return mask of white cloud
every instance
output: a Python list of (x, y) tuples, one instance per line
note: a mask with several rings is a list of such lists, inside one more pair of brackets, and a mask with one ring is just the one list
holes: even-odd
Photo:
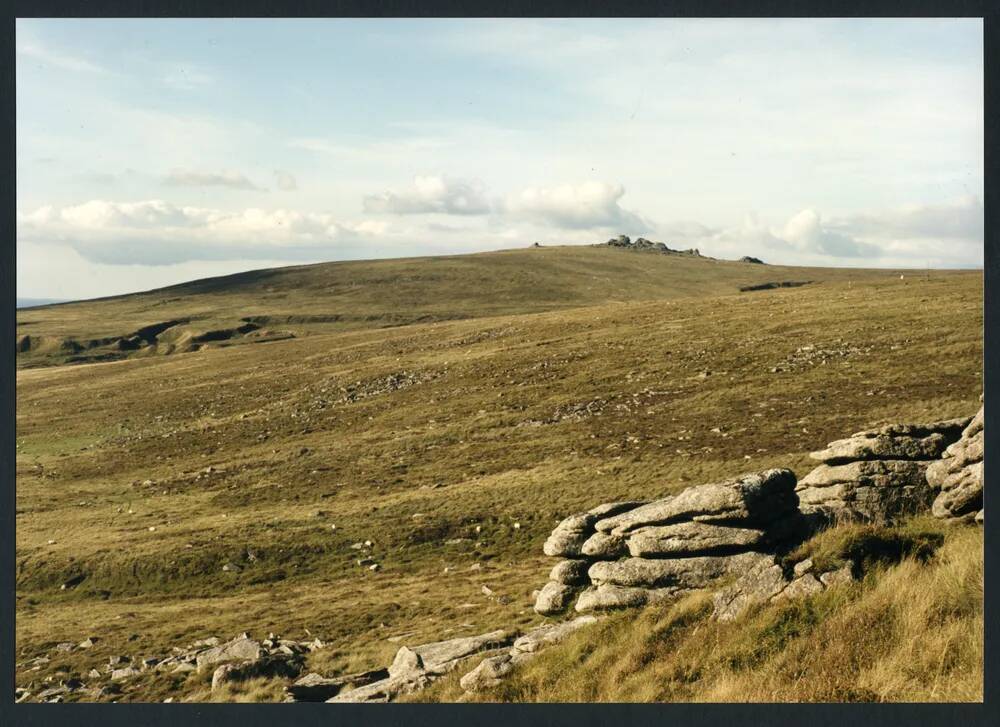
[(187, 186), (196, 187), (219, 186), (235, 189), (254, 190), (260, 190), (261, 188), (252, 183), (244, 174), (234, 171), (227, 170), (219, 172), (203, 172), (181, 169), (172, 169), (164, 179), (164, 183), (173, 186)]
[(27, 39), (17, 41), (16, 48), (16, 53), (24, 58), (39, 62), (44, 65), (76, 72), (95, 73), (107, 73), (105, 68), (88, 60), (50, 49), (35, 41)]
[(565, 185), (547, 188), (530, 187), (508, 198), (505, 207), (506, 212), (513, 216), (542, 222), (555, 227), (575, 229), (612, 228), (620, 232), (637, 233), (647, 232), (652, 229), (650, 223), (637, 214), (621, 208), (619, 202), (626, 192), (622, 185), (593, 181), (589, 181), (579, 185)]
[(297, 181), (294, 175), (286, 171), (280, 170), (274, 170), (275, 183), (280, 190), (287, 191), (297, 190), (298, 188)]
[(982, 239), (984, 232), (984, 214), (983, 207), (978, 197), (970, 196), (955, 202), (932, 205), (910, 205), (887, 211), (850, 215), (831, 222), (833, 228), (852, 234), (873, 236), (883, 238), (951, 238)]
[(417, 176), (410, 187), (399, 191), (389, 190), (381, 194), (365, 196), (363, 204), (364, 210), (371, 213), (385, 213), (397, 215), (437, 213), (455, 215), (478, 215), (490, 213), (492, 207), (486, 196), (484, 185), (477, 180), (468, 180), (439, 176)]
[(250, 208), (235, 212), (176, 205), (160, 200), (151, 200), (132, 203), (92, 200), (82, 204), (58, 208), (47, 206), (17, 216), (18, 242), (70, 245), (87, 259), (100, 263), (161, 265), (193, 260), (225, 260), (242, 258), (283, 257), (290, 259), (324, 257), (337, 252), (338, 246), (357, 243), (389, 233), (389, 224), (379, 221), (341, 222), (324, 213), (307, 213), (291, 210), (266, 210)]
[(666, 241), (673, 247), (694, 246), (711, 255), (729, 258), (751, 255), (786, 264), (912, 267), (968, 267), (983, 264), (982, 206), (977, 197), (952, 203), (935, 205), (911, 205), (899, 208), (825, 220), (816, 209), (806, 208), (794, 214), (780, 227), (762, 223), (756, 214), (748, 214), (740, 225), (716, 230), (704, 227), (700, 232), (696, 223), (675, 224), (657, 226), (657, 233), (667, 235)]

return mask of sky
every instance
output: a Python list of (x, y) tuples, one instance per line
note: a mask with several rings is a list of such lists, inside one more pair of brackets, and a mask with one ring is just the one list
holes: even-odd
[(771, 263), (871, 267), (981, 267), (983, 260), (983, 108), (982, 21), (978, 19), (607, 19), (191, 20), (17, 20), (17, 296), (72, 299), (132, 292), (242, 270), (334, 260), (449, 254), (530, 246), (597, 243), (621, 233), (725, 259), (753, 255)]

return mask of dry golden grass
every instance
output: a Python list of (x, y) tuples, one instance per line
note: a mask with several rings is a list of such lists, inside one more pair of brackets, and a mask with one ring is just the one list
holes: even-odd
[[(497, 689), (477, 695), (475, 701), (605, 702), (844, 702), (946, 702), (983, 701), (983, 537), (980, 529), (963, 527), (949, 530), (945, 544), (928, 563), (910, 557), (896, 566), (883, 566), (869, 573), (863, 582), (818, 594), (802, 602), (766, 606), (724, 625), (711, 620), (711, 594), (699, 592), (669, 607), (650, 607), (638, 614), (617, 615), (553, 647), (514, 673)], [(463, 698), (457, 674), (410, 698), (414, 701), (451, 701)]]

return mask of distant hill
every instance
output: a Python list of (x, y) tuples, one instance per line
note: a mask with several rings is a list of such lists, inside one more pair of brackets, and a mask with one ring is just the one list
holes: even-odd
[(35, 307), (47, 305), (64, 302), (65, 301), (59, 299), (37, 298), (26, 298), (16, 297), (16, 308), (18, 309)]
[(26, 366), (108, 360), (137, 356), (191, 351), (203, 347), (278, 340), (323, 332), (390, 327), (416, 323), (562, 310), (616, 302), (658, 300), (738, 294), (796, 283), (820, 284), (825, 281), (898, 278), (900, 271), (790, 267), (717, 260), (691, 254), (635, 255), (613, 246), (548, 246), (474, 254), (367, 261), (347, 261), (259, 270), (194, 281), (146, 292), (77, 302), (49, 308), (22, 308), (18, 314), (18, 365)]

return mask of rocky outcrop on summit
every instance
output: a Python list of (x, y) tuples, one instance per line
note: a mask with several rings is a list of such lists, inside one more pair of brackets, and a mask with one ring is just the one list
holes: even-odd
[(889, 522), (928, 508), (934, 497), (934, 490), (927, 482), (925, 474), (930, 464), (958, 439), (969, 418), (923, 424), (896, 424), (855, 433), (851, 437), (831, 442), (826, 449), (811, 453), (811, 457), (823, 463), (798, 482), (797, 491), (801, 511), (818, 523), (845, 520)]
[(576, 612), (638, 606), (670, 599), (695, 589), (705, 588), (722, 577), (743, 572), (756, 562), (757, 551), (771, 551), (804, 532), (804, 523), (799, 516), (795, 474), (786, 469), (774, 469), (689, 488), (676, 495), (649, 502), (611, 503), (562, 520), (545, 544), (545, 554), (570, 558), (556, 565), (536, 601), (535, 611), (546, 616), (563, 612), (584, 585), (575, 603)]
[(941, 459), (931, 464), (926, 471), (926, 482), (937, 493), (932, 505), (932, 512), (935, 517), (944, 519), (983, 522), (983, 458), (984, 436), (984, 408), (981, 408), (961, 434), (961, 438), (946, 449)]
[(693, 248), (685, 250), (676, 250), (669, 248), (664, 242), (656, 242), (640, 237), (633, 241), (626, 235), (620, 235), (615, 238), (610, 239), (606, 242), (597, 244), (596, 246), (604, 247), (605, 246), (637, 251), (645, 251), (663, 254), (686, 255), (697, 257), (705, 257), (700, 254), (698, 249)]

